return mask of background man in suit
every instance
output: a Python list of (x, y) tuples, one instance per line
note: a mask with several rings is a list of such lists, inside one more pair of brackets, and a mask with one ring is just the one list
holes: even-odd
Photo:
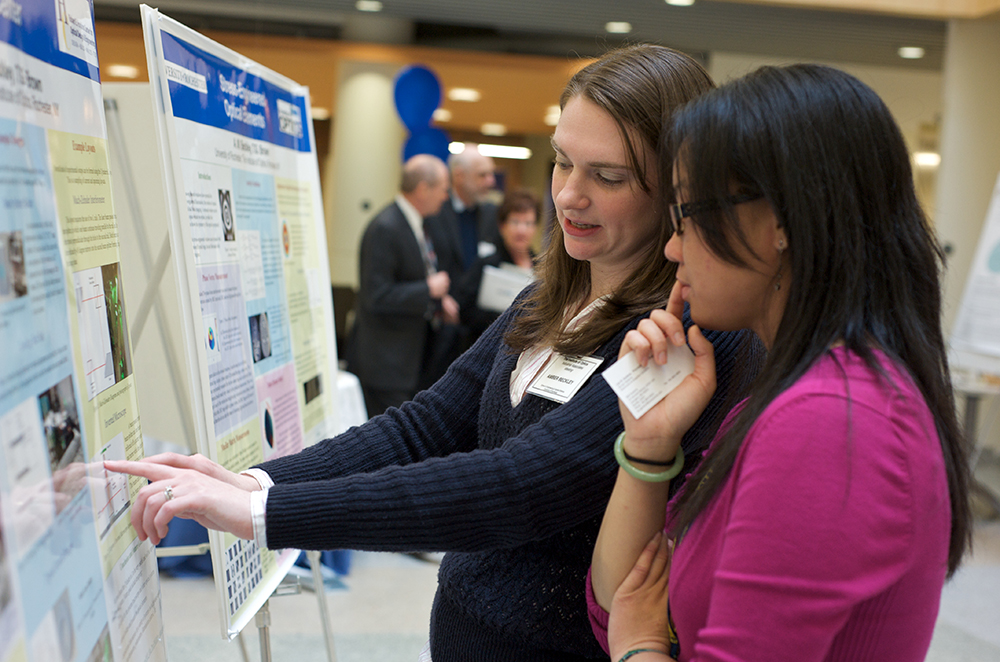
[(416, 155), (404, 163), (400, 191), (395, 200), (372, 219), (362, 238), (359, 266), (360, 284), (349, 364), (361, 383), (369, 416), (376, 416), (391, 406), (398, 406), (415, 396), (422, 367), (435, 346), (435, 333), (442, 323), (457, 324), (459, 306), (448, 293), (451, 281), (448, 269), (458, 272), (459, 254), (452, 233), (436, 219), (426, 217), (436, 214), (448, 196), (448, 171), (441, 159), (428, 155)]
[(457, 232), (461, 249), (462, 271), (466, 270), (480, 257), (484, 257), (494, 252), (499, 240), (497, 220), (497, 205), (487, 199), (488, 194), (495, 186), (494, 164), (492, 159), (481, 154), (476, 144), (466, 143), (463, 151), (450, 157), (451, 190), (450, 203), (443, 205), (438, 215), (442, 219)]

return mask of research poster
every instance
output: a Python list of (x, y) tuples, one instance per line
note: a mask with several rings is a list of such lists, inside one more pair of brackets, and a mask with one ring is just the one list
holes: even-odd
[[(199, 450), (235, 472), (270, 458), (289, 454), (333, 433), (335, 428), (336, 362), (325, 233), (308, 90), (144, 6), (143, 17), (146, 47), (171, 208), (171, 238), (190, 353), (188, 365), (199, 415)], [(226, 636), (234, 637), (275, 588), (299, 552), (262, 550), (254, 542), (212, 533), (212, 554)]]
[(144, 453), (132, 371), (115, 213), (112, 204), (105, 125), (91, 2), (87, 0), (2, 0), (0, 10), (0, 352), (0, 662), (149, 661), (166, 659), (154, 549), (148, 542), (140, 543), (129, 521), (131, 498), (143, 482), (104, 473), (102, 458), (140, 459)]
[(958, 349), (1000, 359), (1000, 178), (998, 178), (983, 227), (973, 262), (968, 276), (951, 343)]

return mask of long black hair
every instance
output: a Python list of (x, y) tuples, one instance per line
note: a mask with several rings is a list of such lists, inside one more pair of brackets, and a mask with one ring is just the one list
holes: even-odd
[[(908, 152), (899, 129), (882, 100), (867, 85), (839, 70), (815, 64), (784, 67), (765, 67), (695, 100), (675, 118), (673, 140), (686, 171), (691, 200), (723, 200), (737, 189), (763, 196), (771, 205), (787, 237), (790, 280), (786, 306), (766, 362), (749, 392), (747, 403), (687, 485), (675, 512), (674, 531), (683, 531), (708, 504), (727, 478), (747, 431), (765, 408), (839, 341), (885, 377), (872, 350), (878, 348), (912, 376), (934, 417), (944, 456), (952, 511), (948, 572), (953, 574), (970, 540), (968, 447), (958, 425), (940, 318), (943, 253), (917, 199)], [(745, 267), (736, 247), (750, 249), (732, 205), (691, 218), (709, 250), (722, 260)]]

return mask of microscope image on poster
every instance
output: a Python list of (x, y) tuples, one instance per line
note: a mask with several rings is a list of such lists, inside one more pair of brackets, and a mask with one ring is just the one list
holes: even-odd
[(221, 213), (224, 241), (230, 242), (236, 240), (234, 218), (232, 206), (232, 196), (230, 190), (219, 189), (218, 194)]

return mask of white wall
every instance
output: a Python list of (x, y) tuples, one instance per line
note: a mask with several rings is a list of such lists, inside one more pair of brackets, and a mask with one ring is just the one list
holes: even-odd
[(393, 95), (394, 77), (401, 65), (345, 61), (340, 66), (336, 109), (330, 149), (331, 159), (325, 178), (328, 248), (332, 284), (358, 287), (358, 255), (361, 237), (369, 221), (382, 207), (391, 202), (398, 189), (401, 172), (401, 157), (407, 133), (396, 113)]

